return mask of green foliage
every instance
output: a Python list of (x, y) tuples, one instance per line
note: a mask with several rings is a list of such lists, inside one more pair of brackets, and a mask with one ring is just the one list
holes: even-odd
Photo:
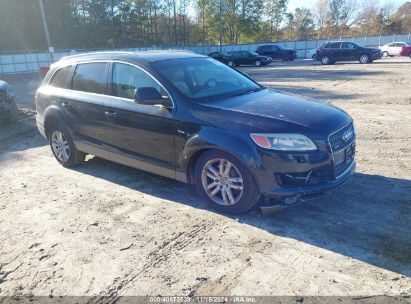
[[(312, 9), (301, 7), (292, 12), (288, 11), (288, 0), (43, 0), (46, 15), (52, 43), (55, 49), (90, 49), (161, 46), (207, 45), (220, 43), (220, 35), (223, 43), (228, 44), (260, 42), (284, 39), (300, 39), (352, 35), (366, 35), (404, 33), (411, 32), (411, 2), (404, 3), (396, 12), (388, 3), (383, 6), (372, 0), (361, 0), (361, 5), (356, 6), (357, 0), (318, 0)], [(47, 49), (37, 0), (2, 0), (0, 4), (0, 51), (10, 51), (33, 50), (43, 51)]]

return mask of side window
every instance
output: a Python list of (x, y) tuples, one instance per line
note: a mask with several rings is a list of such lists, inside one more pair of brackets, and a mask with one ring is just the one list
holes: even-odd
[(331, 43), (330, 48), (335, 49), (339, 49), (341, 47), (341, 43), (339, 42), (337, 43)]
[(107, 73), (106, 74), (107, 63), (91, 63), (81, 64), (77, 65), (76, 69), (73, 76), (72, 85), (72, 89), (74, 90), (93, 93), (104, 94), (106, 93)]
[(341, 46), (341, 48), (346, 49), (353, 49), (355, 45), (353, 43), (347, 42), (343, 42)]
[(134, 96), (137, 89), (143, 87), (153, 87), (157, 89), (162, 96), (168, 96), (164, 90), (153, 78), (143, 71), (135, 67), (126, 64), (114, 63), (113, 67), (112, 86), (112, 92), (114, 96), (130, 99), (134, 99)]
[(68, 86), (68, 78), (70, 74), (72, 66), (68, 66), (60, 69), (54, 74), (49, 84), (51, 86), (59, 88), (67, 88)]

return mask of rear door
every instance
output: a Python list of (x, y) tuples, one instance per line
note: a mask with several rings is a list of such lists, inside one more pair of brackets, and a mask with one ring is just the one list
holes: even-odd
[(170, 109), (155, 105), (142, 105), (134, 101), (134, 95), (136, 90), (141, 87), (154, 87), (160, 92), (162, 96), (168, 96), (167, 92), (156, 80), (143, 70), (135, 66), (124, 63), (113, 63), (111, 66), (111, 86), (110, 93), (112, 96), (106, 104), (105, 111), (107, 115), (105, 126), (105, 141), (109, 143), (110, 147), (120, 154), (144, 162), (145, 170), (155, 172), (150, 166), (159, 166), (170, 169), (169, 172), (174, 174), (175, 164), (174, 131), (173, 119), (175, 108)]
[(105, 121), (104, 104), (107, 92), (108, 70), (108, 63), (104, 62), (95, 62), (91, 63), (83, 63), (75, 65), (71, 83), (71, 90), (61, 95), (61, 106), (70, 124), (70, 128), (73, 132), (73, 140), (100, 146), (105, 144), (105, 138), (103, 130), (103, 125)]
[(334, 42), (329, 45), (329, 49), (328, 50), (331, 56), (336, 60), (349, 60), (345, 54), (344, 50), (341, 49), (341, 42)]

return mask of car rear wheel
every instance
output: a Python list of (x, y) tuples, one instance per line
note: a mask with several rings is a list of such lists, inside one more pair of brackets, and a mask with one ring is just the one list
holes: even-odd
[(388, 57), (389, 55), (390, 54), (386, 51), (385, 51), (382, 53), (383, 57)]
[(255, 62), (255, 66), (258, 67), (260, 67), (262, 64), (260, 60), (256, 60)]
[(332, 61), (330, 57), (326, 55), (324, 56), (322, 56), (320, 60), (323, 65), (328, 65), (332, 63)]
[(360, 56), (359, 61), (361, 64), (365, 64), (370, 63), (371, 59), (370, 61), (370, 56), (368, 54), (364, 54)]
[(246, 212), (256, 205), (259, 199), (260, 193), (252, 175), (248, 170), (239, 160), (227, 153), (222, 151), (213, 150), (208, 151), (201, 155), (195, 165), (194, 179), (197, 190), (210, 206), (218, 211), (233, 214), (241, 214)]
[(285, 55), (282, 57), (282, 61), (287, 62), (285, 61), (290, 61), (290, 56), (289, 55)]
[(49, 137), (49, 141), (52, 152), (55, 157), (59, 163), (65, 167), (73, 167), (77, 166), (82, 163), (85, 159), (85, 153), (78, 151), (75, 147), (72, 139), (68, 131), (62, 126), (57, 125), (52, 128)]

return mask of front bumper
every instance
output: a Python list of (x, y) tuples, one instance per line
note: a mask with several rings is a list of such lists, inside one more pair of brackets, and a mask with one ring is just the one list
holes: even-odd
[(374, 53), (371, 55), (372, 59), (373, 60), (377, 60), (382, 58), (383, 57), (382, 52), (377, 52), (379, 53)]
[(341, 186), (354, 174), (356, 168), (355, 155), (356, 142), (354, 137), (352, 141), (347, 141), (336, 150), (331, 148), (330, 140), (320, 141), (316, 141), (318, 148), (316, 151), (296, 153), (298, 152), (289, 152), (269, 151), (262, 149), (258, 149), (258, 166), (255, 166), (252, 173), (255, 177), (261, 193), (266, 196), (281, 196), (285, 197), (294, 196), (303, 196), (320, 194), (328, 192)]
[(295, 196), (307, 196), (325, 193), (338, 188), (347, 182), (350, 177), (355, 173), (356, 166), (356, 162), (354, 160), (349, 167), (340, 175), (334, 180), (323, 183), (313, 185), (309, 185), (289, 187), (282, 187), (278, 185), (274, 187), (265, 190), (262, 194), (269, 196), (282, 196), (286, 197)]

